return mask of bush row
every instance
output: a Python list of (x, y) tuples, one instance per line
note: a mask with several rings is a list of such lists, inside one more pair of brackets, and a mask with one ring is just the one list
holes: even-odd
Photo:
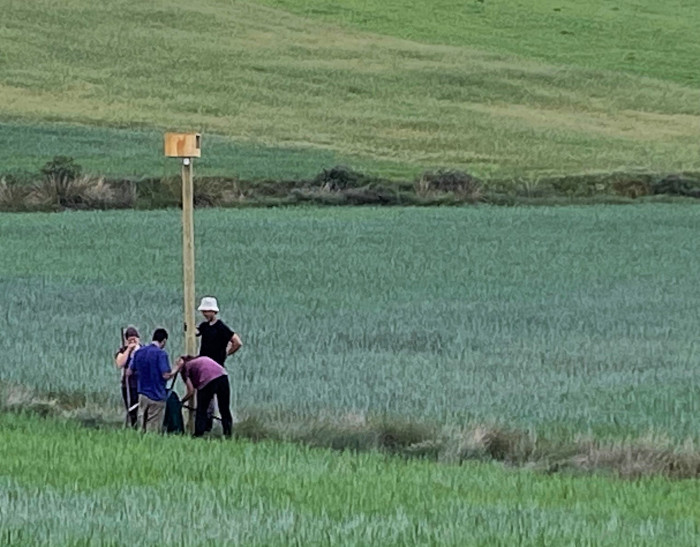
[[(308, 204), (331, 205), (456, 205), (482, 202), (500, 205), (616, 202), (627, 202), (650, 196), (668, 196), (700, 198), (700, 172), (661, 175), (648, 173), (611, 173), (483, 181), (463, 171), (443, 169), (425, 172), (414, 181), (394, 181), (360, 172), (344, 166), (337, 166), (323, 171), (311, 179), (246, 181), (230, 177), (198, 177), (195, 182), (194, 199), (196, 207), (230, 207)], [(37, 173), (17, 172), (0, 176), (0, 211), (22, 211), (76, 209), (161, 208), (181, 206), (180, 177), (132, 179), (107, 178), (85, 174), (73, 158), (58, 156), (43, 166)]]

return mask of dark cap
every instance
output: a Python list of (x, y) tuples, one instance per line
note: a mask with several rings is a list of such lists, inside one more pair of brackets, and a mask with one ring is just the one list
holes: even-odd
[(132, 326), (130, 326), (126, 328), (125, 333), (125, 338), (127, 339), (133, 337), (135, 337), (140, 338), (139, 334), (136, 328)]
[(162, 342), (168, 339), (168, 335), (167, 331), (163, 328), (156, 328), (153, 334), (152, 340), (158, 342)]

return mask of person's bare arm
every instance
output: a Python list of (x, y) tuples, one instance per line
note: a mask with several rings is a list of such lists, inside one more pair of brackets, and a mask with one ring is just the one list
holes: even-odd
[(235, 332), (228, 344), (227, 349), (227, 355), (232, 355), (238, 351), (243, 345), (240, 336)]
[(117, 354), (115, 358), (115, 366), (120, 369), (125, 367), (129, 357), (131, 351), (128, 346), (123, 352)]
[(133, 343), (126, 346), (125, 350), (122, 352), (117, 354), (115, 358), (115, 366), (118, 368), (124, 368), (126, 365), (130, 356), (131, 356), (137, 347), (137, 344)]
[[(173, 369), (169, 370), (166, 371), (162, 373), (162, 377), (166, 380), (168, 380), (175, 376), (179, 371), (181, 367), (180, 363), (178, 362)], [(166, 368), (170, 369), (167, 363), (167, 357), (163, 357), (165, 360), (163, 368), (160, 370), (162, 370)]]

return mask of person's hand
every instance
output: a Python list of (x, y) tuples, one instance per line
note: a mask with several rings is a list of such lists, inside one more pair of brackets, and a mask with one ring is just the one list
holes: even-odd
[(138, 342), (130, 342), (127, 346), (127, 350), (130, 354), (131, 353), (138, 347)]

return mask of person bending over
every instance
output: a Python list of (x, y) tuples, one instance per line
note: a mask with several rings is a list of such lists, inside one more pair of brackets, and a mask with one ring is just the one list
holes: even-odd
[(183, 355), (178, 359), (176, 367), (185, 383), (187, 391), (182, 400), (183, 403), (192, 398), (196, 389), (197, 394), (194, 437), (201, 437), (207, 429), (207, 410), (211, 401), (216, 397), (219, 407), (224, 435), (230, 438), (232, 431), (232, 417), (230, 409), (230, 387), (228, 375), (226, 369), (212, 359), (205, 356), (195, 357), (188, 355)]

